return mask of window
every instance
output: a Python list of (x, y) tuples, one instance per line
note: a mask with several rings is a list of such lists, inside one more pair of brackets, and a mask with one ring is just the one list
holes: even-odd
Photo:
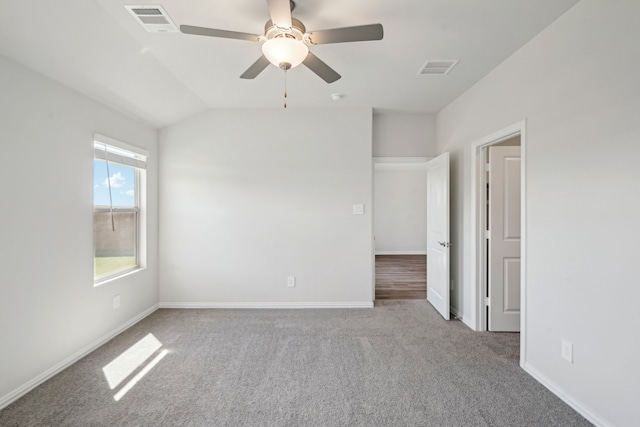
[(127, 145), (96, 134), (94, 148), (94, 283), (99, 283), (140, 268), (142, 264), (141, 250), (144, 236), (142, 224), (144, 223), (141, 212), (141, 207), (144, 203), (144, 188), (146, 164), (146, 156), (142, 150), (134, 151)]

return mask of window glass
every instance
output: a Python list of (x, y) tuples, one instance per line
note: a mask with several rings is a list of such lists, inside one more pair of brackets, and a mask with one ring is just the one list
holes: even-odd
[[(136, 206), (136, 191), (135, 168), (110, 162), (108, 166), (110, 177), (111, 193), (113, 201), (113, 206), (128, 207), (132, 207)], [(95, 159), (94, 162), (94, 206), (104, 206), (109, 207), (111, 203), (109, 196), (109, 184), (107, 181), (107, 162)]]
[(139, 267), (138, 250), (139, 222), (139, 176), (141, 169), (101, 159), (94, 159), (94, 281), (98, 282), (111, 278)]

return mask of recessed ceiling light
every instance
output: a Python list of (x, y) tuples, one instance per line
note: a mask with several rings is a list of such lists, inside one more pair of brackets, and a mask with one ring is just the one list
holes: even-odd
[(331, 99), (335, 101), (338, 101), (342, 99), (342, 98), (346, 95), (338, 93), (333, 93), (335, 94), (331, 94)]

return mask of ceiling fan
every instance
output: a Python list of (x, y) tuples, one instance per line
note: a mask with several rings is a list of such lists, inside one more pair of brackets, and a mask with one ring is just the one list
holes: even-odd
[(383, 28), (381, 24), (374, 24), (308, 32), (302, 22), (292, 17), (292, 12), (295, 7), (295, 2), (288, 0), (266, 0), (271, 20), (266, 23), (263, 35), (184, 25), (180, 25), (181, 32), (187, 34), (261, 42), (264, 42), (262, 46), (263, 55), (243, 73), (240, 77), (244, 79), (255, 79), (270, 63), (286, 71), (302, 63), (326, 82), (331, 84), (342, 77), (335, 71), (311, 52), (307, 46), (312, 45), (375, 40), (381, 40), (383, 36)]

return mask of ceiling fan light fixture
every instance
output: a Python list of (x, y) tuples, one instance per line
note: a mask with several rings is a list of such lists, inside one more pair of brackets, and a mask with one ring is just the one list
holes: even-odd
[(262, 46), (262, 50), (265, 57), (274, 65), (280, 68), (285, 69), (293, 68), (301, 64), (307, 56), (309, 52), (308, 47), (299, 39), (284, 36), (286, 37), (277, 37), (266, 41)]

